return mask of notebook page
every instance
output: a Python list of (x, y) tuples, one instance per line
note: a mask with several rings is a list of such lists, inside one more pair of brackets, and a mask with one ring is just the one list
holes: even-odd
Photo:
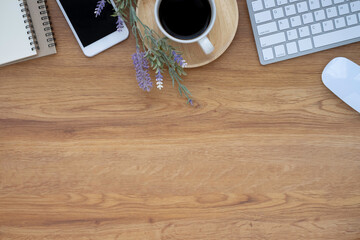
[(54, 54), (56, 53), (55, 38), (54, 40), (50, 21), (48, 14), (45, 0), (28, 0), (27, 3), (28, 8), (31, 17), (33, 28), (36, 34), (35, 39), (38, 43), (37, 47), (37, 55), (27, 58), (11, 62), (11, 63), (0, 65), (0, 67), (4, 66), (34, 59)]
[(37, 54), (36, 50), (32, 44), (31, 46), (32, 40), (28, 38), (31, 36), (27, 32), (31, 30), (25, 27), (29, 24), (23, 21), (27, 20), (26, 13), (21, 11), (24, 7), (19, 5), (24, 2), (17, 0), (1, 0), (0, 3), (0, 65), (17, 60), (33, 56)]
[(57, 53), (56, 50), (55, 44), (49, 19), (46, 6), (46, 0), (28, 0), (27, 2), (36, 36), (38, 44), (39, 49), (37, 49), (38, 55), (31, 58), (31, 59), (45, 56)]

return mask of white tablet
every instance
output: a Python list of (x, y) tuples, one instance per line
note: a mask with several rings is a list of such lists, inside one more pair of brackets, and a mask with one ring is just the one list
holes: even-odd
[(122, 31), (117, 31), (116, 26), (117, 18), (112, 16), (114, 12), (115, 5), (113, 0), (110, 0), (111, 4), (106, 1), (105, 6), (100, 16), (95, 17), (94, 12), (97, 6), (98, 0), (56, 0), (62, 12), (78, 42), (82, 50), (87, 57), (91, 57), (123, 41), (128, 38), (129, 32), (125, 24), (121, 30)]

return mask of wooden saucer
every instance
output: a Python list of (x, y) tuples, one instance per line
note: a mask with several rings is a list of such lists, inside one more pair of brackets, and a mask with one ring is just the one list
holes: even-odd
[[(215, 60), (223, 54), (230, 45), (237, 31), (239, 15), (237, 1), (235, 0), (215, 0), (217, 10), (217, 14), (215, 24), (208, 37), (216, 49), (209, 55), (204, 54), (198, 43), (186, 44), (182, 44), (169, 40), (171, 45), (183, 53), (183, 58), (188, 62), (187, 68), (193, 68), (205, 65)], [(155, 0), (138, 0), (137, 16), (141, 19), (141, 21), (145, 24), (156, 31), (159, 35), (163, 36), (155, 21), (154, 12)]]

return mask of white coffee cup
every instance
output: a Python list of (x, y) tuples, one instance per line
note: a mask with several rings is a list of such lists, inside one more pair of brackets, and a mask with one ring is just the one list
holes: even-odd
[(215, 0), (208, 0), (211, 7), (211, 19), (209, 24), (206, 30), (199, 36), (195, 38), (191, 39), (185, 39), (187, 40), (177, 38), (169, 34), (163, 27), (160, 21), (159, 12), (160, 5), (163, 0), (156, 0), (154, 12), (155, 16), (156, 22), (159, 28), (164, 35), (173, 41), (185, 44), (197, 42), (203, 50), (205, 54), (209, 54), (214, 51), (214, 47), (213, 45), (210, 41), (207, 36), (213, 27), (216, 19), (216, 9)]

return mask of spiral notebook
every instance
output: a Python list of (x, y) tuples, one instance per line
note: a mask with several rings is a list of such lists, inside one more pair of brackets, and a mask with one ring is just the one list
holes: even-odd
[(31, 32), (30, 24), (30, 20), (26, 12), (23, 1), (15, 0), (0, 0), (0, 5), (0, 65), (20, 59), (22, 59), (36, 55), (37, 55), (37, 51), (35, 46)]
[(0, 66), (6, 65), (54, 54), (56, 53), (56, 49), (45, 0), (0, 0)]

